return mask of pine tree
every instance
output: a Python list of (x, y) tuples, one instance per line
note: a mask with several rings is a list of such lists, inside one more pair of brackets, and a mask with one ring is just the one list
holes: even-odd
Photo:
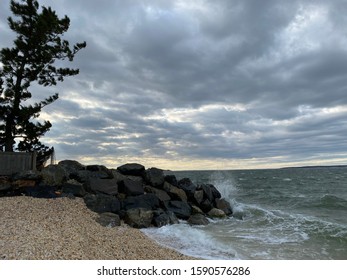
[(70, 21), (67, 16), (60, 19), (50, 7), (39, 7), (38, 1), (32, 0), (22, 0), (18, 2), (11, 0), (10, 7), (15, 18), (9, 17), (8, 22), (9, 26), (17, 35), (12, 48), (3, 48), (0, 52), (0, 61), (3, 65), (0, 69), (0, 151), (37, 151), (39, 155), (43, 155), (50, 149), (38, 140), (52, 127), (50, 121), (35, 121), (40, 115), (41, 109), (58, 99), (58, 93), (48, 97), (40, 102), (31, 104), (27, 101), (33, 96), (29, 89), (33, 82), (46, 87), (55, 85), (59, 82), (65, 81), (63, 77), (77, 75), (80, 69), (63, 68), (55, 66), (57, 61), (66, 59), (73, 61), (75, 54), (86, 46), (85, 42), (75, 44), (71, 49), (68, 41), (62, 39), (62, 35), (69, 29)]

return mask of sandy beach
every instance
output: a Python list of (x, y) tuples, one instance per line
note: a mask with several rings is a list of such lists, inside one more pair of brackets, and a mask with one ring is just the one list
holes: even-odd
[(175, 251), (161, 246), (147, 237), (139, 230), (123, 225), (119, 227), (109, 228), (99, 225), (95, 220), (99, 214), (90, 211), (85, 205), (83, 199), (79, 198), (73, 199), (66, 198), (50, 199), (45, 199), (23, 196), (19, 197), (0, 197), (0, 259), (29, 260), (147, 260), (155, 259), (162, 260), (174, 260), (192, 259)]

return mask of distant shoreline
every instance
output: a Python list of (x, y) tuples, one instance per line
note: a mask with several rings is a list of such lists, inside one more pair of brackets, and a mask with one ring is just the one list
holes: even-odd
[(269, 168), (259, 168), (239, 169), (214, 169), (208, 170), (210, 169), (196, 170), (165, 170), (165, 173), (171, 174), (175, 173), (184, 172), (204, 172), (223, 171), (234, 171), (253, 170), (273, 170), (292, 169), (307, 169), (330, 168), (347, 168), (347, 165), (321, 165), (323, 166), (317, 165), (318, 166), (312, 165), (314, 166), (301, 166), (283, 167), (273, 168), (275, 167)]
[(317, 165), (319, 166), (304, 166), (292, 167), (288, 167), (278, 168), (281, 169), (308, 169), (313, 168), (311, 169), (320, 168), (346, 168), (347, 166), (347, 165), (321, 165), (323, 166)]

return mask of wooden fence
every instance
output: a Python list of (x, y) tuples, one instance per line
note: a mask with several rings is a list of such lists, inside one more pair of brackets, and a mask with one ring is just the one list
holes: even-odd
[(28, 170), (36, 170), (36, 153), (13, 152), (0, 152), (0, 175), (10, 175), (17, 172)]

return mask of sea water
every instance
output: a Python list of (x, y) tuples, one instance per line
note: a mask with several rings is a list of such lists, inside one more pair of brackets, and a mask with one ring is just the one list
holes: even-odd
[(183, 221), (179, 224), (143, 230), (147, 235), (163, 245), (190, 256), (208, 259), (240, 259), (244, 260), (259, 259), (282, 259), (289, 260), (312, 259), (347, 259), (347, 167), (317, 167), (315, 168), (295, 168), (264, 170), (210, 171), (172, 172), (179, 179), (187, 177), (197, 184), (204, 183), (212, 183), (231, 204), (234, 212), (232, 217), (220, 220), (210, 220), (210, 224), (205, 226), (192, 226)]

